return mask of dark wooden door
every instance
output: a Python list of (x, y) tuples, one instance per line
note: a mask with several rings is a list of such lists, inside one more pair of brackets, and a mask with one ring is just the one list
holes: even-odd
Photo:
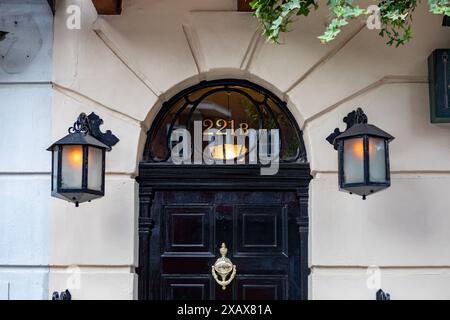
[[(235, 188), (220, 189), (211, 183), (212, 188), (182, 188), (182, 176), (176, 188), (147, 188), (141, 180), (140, 255), (139, 280), (140, 299), (176, 300), (294, 300), (307, 298), (307, 253), (308, 219), (306, 210), (307, 204), (307, 188), (271, 191), (260, 187), (250, 191), (248, 187), (239, 188), (239, 183), (235, 182)], [(220, 255), (219, 248), (224, 242), (228, 249), (228, 257), (237, 268), (236, 277), (228, 287), (224, 290), (216, 283), (211, 273), (211, 267)], [(270, 189), (277, 189), (272, 185)]]

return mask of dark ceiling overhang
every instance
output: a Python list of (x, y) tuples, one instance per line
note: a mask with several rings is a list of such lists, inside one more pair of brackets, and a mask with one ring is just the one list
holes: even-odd
[(103, 15), (120, 15), (122, 11), (122, 0), (92, 0), (93, 3), (97, 10), (98, 14)]
[(253, 0), (237, 0), (238, 4), (238, 11), (243, 12), (249, 12), (253, 11), (250, 6), (250, 2)]
[[(122, 0), (92, 0), (97, 10), (98, 14), (109, 15), (120, 15), (122, 10)], [(238, 11), (245, 12), (251, 12), (252, 10), (250, 6), (250, 4), (251, 0), (237, 0), (237, 7)]]

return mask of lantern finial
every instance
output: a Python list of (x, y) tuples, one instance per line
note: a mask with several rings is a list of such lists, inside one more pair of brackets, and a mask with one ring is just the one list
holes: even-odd
[[(352, 127), (356, 124), (367, 124), (368, 122), (368, 118), (367, 116), (362, 109), (363, 108), (358, 108), (358, 109), (351, 112), (345, 117), (343, 118), (343, 122), (346, 123), (347, 127), (345, 131), (349, 130)], [(334, 146), (335, 150), (337, 150), (337, 145), (335, 140), (338, 136), (342, 134), (342, 133), (339, 128), (336, 128), (333, 133), (329, 135), (326, 139), (328, 142)]]
[(85, 113), (81, 113), (72, 127), (71, 126), (68, 130), (69, 133), (83, 133), (85, 134), (90, 133), (91, 129), (90, 131), (89, 121), (88, 118)]
[(353, 124), (349, 126), (351, 127), (355, 124), (367, 124), (368, 122), (368, 118), (365, 114), (363, 110), (360, 108), (359, 108), (351, 113), (350, 114), (352, 118), (353, 116)]

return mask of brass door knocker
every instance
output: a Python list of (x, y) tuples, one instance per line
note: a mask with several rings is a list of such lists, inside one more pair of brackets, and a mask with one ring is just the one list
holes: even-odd
[[(232, 264), (231, 260), (226, 257), (228, 250), (225, 244), (226, 243), (222, 243), (220, 250), (221, 257), (217, 259), (215, 263), (212, 267), (212, 274), (217, 283), (221, 286), (224, 291), (227, 286), (231, 283), (234, 278), (236, 274), (236, 266)], [(230, 277), (226, 280), (229, 273), (231, 273)], [(220, 277), (222, 279), (219, 279), (219, 275)]]

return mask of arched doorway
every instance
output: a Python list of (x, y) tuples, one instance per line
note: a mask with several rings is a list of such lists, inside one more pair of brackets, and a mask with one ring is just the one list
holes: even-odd
[[(165, 103), (148, 131), (143, 160), (139, 167), (139, 198), (140, 202), (139, 225), (139, 299), (196, 300), (200, 299), (267, 300), (307, 299), (308, 257), (308, 187), (311, 178), (301, 131), (284, 102), (269, 91), (248, 81), (226, 79), (202, 82), (179, 93)], [(223, 289), (214, 279), (212, 267), (218, 258), (222, 242), (228, 249), (227, 256), (236, 267), (234, 279)], [(268, 159), (278, 161), (276, 173), (262, 174), (261, 168), (273, 165)], [(233, 136), (244, 135), (242, 140)]]

